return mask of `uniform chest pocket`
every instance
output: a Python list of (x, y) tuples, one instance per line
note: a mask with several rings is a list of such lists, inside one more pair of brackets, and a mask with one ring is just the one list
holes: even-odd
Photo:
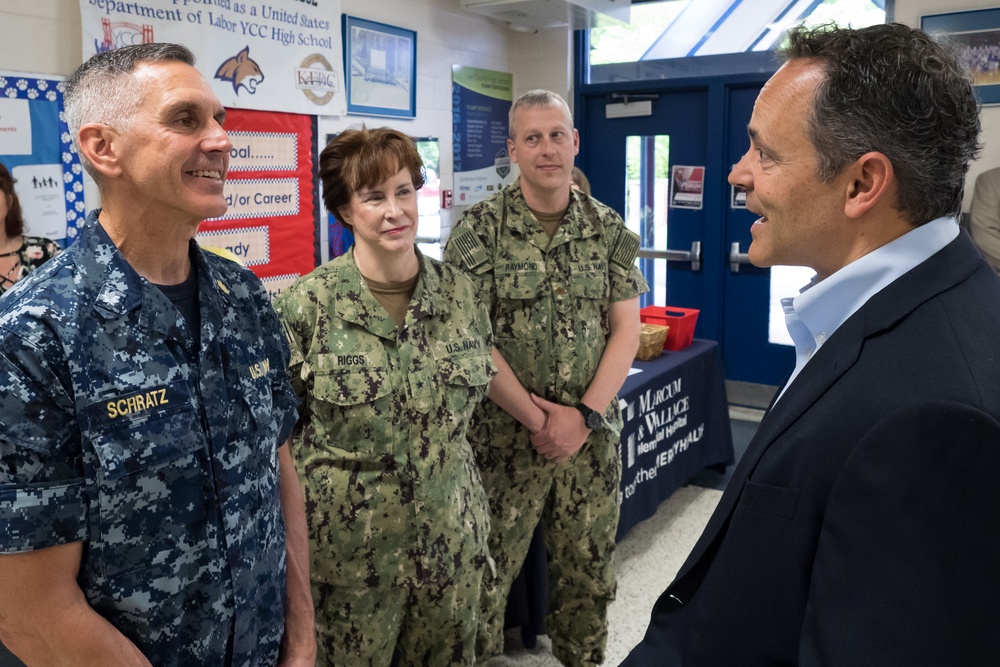
[(444, 384), (466, 387), (478, 387), (486, 385), (492, 376), (489, 353), (469, 355), (451, 356), (438, 359), (439, 371)]
[(608, 292), (608, 271), (606, 262), (586, 261), (588, 262), (572, 262), (571, 267), (571, 274), (568, 288), (571, 295), (577, 298), (596, 299), (607, 300)]
[(235, 432), (242, 433), (256, 432), (265, 439), (272, 441), (277, 437), (277, 416), (274, 411), (270, 375), (251, 370), (240, 374), (237, 390), (241, 404), (233, 403), (234, 415), (238, 422)]
[(519, 301), (536, 299), (544, 294), (548, 287), (548, 278), (545, 273), (537, 272), (520, 272), (516, 273), (500, 273), (495, 275), (496, 294), (499, 298)]
[(347, 407), (370, 404), (389, 394), (391, 387), (386, 369), (378, 367), (317, 371), (314, 377), (313, 395), (319, 400), (341, 407)]
[(91, 548), (102, 565), (104, 576), (109, 577), (162, 564), (189, 560), (198, 552), (206, 548), (208, 512), (206, 503), (209, 493), (202, 430), (196, 413), (189, 402), (147, 415), (125, 417), (100, 431), (91, 433), (91, 440), (97, 461), (97, 494), (99, 527), (91, 533)]
[(495, 286), (497, 296), (496, 309), (494, 316), (494, 332), (501, 350), (507, 344), (504, 339), (511, 338), (532, 339), (544, 336), (550, 323), (549, 299), (543, 297), (549, 296), (550, 284), (547, 276), (542, 273), (507, 273), (496, 275)]
[(465, 425), (477, 404), (483, 400), (487, 390), (488, 384), (495, 372), (489, 353), (477, 353), (473, 354), (451, 355), (436, 359), (440, 381), (440, 390), (443, 398), (442, 403), (448, 413), (442, 417), (449, 427), (460, 426), (459, 434), (464, 439)]
[(365, 367), (361, 368), (315, 371), (310, 399), (310, 419), (315, 422), (313, 427), (318, 436), (313, 446), (339, 458), (368, 460), (372, 457), (378, 458), (393, 451), (393, 431), (401, 426), (392, 397), (392, 388), (387, 369), (383, 367)]

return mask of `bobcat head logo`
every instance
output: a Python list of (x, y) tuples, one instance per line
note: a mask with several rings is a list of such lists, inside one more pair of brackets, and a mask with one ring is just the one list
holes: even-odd
[(234, 91), (238, 94), (241, 86), (246, 88), (250, 94), (254, 94), (258, 85), (264, 80), (264, 76), (257, 62), (249, 57), (249, 47), (247, 46), (235, 56), (228, 59), (220, 65), (214, 78), (233, 83)]

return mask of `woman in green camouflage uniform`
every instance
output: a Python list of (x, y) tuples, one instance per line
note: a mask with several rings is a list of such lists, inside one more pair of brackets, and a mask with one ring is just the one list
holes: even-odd
[(305, 492), (310, 535), (312, 581), (318, 631), (319, 665), (390, 665), (394, 652), (405, 665), (473, 664), (481, 581), (489, 524), (486, 500), (466, 433), (469, 417), (484, 395), (495, 368), (491, 360), (492, 336), (487, 312), (471, 283), (460, 271), (423, 256), (415, 246), (418, 218), (416, 192), (422, 185), (421, 161), (410, 138), (387, 128), (344, 131), (321, 152), (320, 167), (325, 205), (356, 235), (353, 249), (299, 280), (275, 300), (292, 348), (290, 375), (304, 406), (292, 443)]

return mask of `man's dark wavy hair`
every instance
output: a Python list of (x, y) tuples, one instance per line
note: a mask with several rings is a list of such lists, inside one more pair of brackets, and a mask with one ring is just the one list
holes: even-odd
[(960, 214), (968, 165), (979, 155), (980, 118), (970, 73), (963, 67), (956, 48), (933, 40), (922, 31), (899, 24), (885, 24), (856, 29), (840, 29), (830, 24), (810, 29), (801, 26), (790, 31), (790, 45), (781, 51), (784, 59), (821, 59), (826, 79), (817, 87), (810, 123), (810, 139), (819, 157), (819, 178), (830, 182), (842, 169), (868, 151), (883, 152), (892, 163), (898, 186), (896, 208), (915, 226), (942, 216)]

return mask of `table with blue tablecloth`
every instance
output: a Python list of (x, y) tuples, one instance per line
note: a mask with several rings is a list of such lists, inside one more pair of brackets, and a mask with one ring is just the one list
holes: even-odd
[(658, 358), (647, 362), (635, 361), (632, 368), (642, 372), (631, 374), (626, 380), (620, 393), (624, 422), (619, 447), (622, 463), (620, 502), (621, 511), (617, 539), (621, 540), (632, 527), (655, 513), (660, 503), (707, 466), (726, 466), (733, 462), (733, 448), (723, 368), (718, 344), (714, 341), (695, 339), (689, 347), (675, 352), (665, 352)]
[[(619, 447), (622, 463), (620, 494), (620, 517), (617, 539), (621, 540), (632, 527), (655, 513), (660, 503), (706, 467), (722, 468), (733, 462), (733, 447), (721, 354), (717, 342), (696, 338), (689, 347), (679, 351), (666, 351), (653, 361), (633, 361), (633, 369), (619, 393), (624, 421)], [(522, 571), (512, 587), (506, 614), (506, 627), (522, 626), (522, 636), (526, 646), (532, 647), (535, 635), (545, 633), (542, 620), (548, 604), (548, 587), (546, 557), (541, 528), (536, 532)]]

